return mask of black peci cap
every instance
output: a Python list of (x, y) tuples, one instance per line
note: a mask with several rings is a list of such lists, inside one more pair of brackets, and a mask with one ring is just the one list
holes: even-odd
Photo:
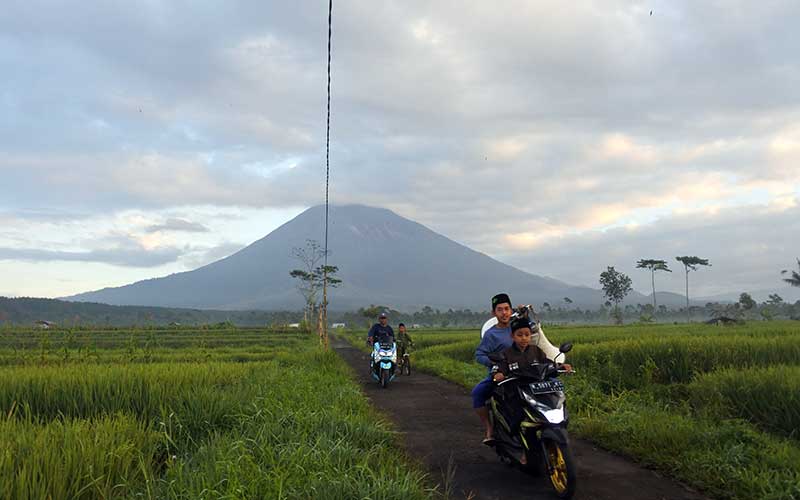
[(512, 333), (517, 330), (521, 328), (530, 328), (533, 332), (533, 326), (530, 320), (526, 317), (516, 317), (511, 321), (510, 325)]
[(493, 297), (491, 302), (492, 306), (492, 311), (494, 311), (498, 304), (507, 303), (513, 307), (509, 296), (505, 293), (499, 293)]

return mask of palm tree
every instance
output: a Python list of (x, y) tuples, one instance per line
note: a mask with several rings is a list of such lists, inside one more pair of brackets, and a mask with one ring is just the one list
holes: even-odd
[(688, 277), (690, 271), (696, 271), (698, 265), (710, 266), (708, 259), (703, 259), (696, 256), (680, 256), (675, 259), (684, 265), (686, 274), (686, 300), (687, 322), (690, 322), (689, 311), (689, 292)]
[(645, 268), (651, 270), (651, 276), (653, 295), (653, 305), (654, 313), (657, 308), (656, 298), (656, 294), (654, 282), (654, 275), (655, 271), (663, 271), (672, 272), (668, 267), (666, 261), (662, 260), (648, 259), (642, 259), (637, 262), (637, 268)]
[[(791, 270), (793, 271), (784, 270), (780, 273), (783, 275), (790, 274), (790, 278), (785, 278), (782, 280), (792, 285), (790, 286), (800, 287), (800, 273), (797, 271)], [(800, 258), (797, 259), (798, 268), (800, 271)]]

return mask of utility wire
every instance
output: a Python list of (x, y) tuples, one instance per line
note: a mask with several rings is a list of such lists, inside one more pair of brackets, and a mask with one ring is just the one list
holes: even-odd
[(326, 170), (325, 193), (325, 229), (324, 252), (323, 285), (323, 292), (322, 329), (321, 333), (323, 345), (326, 350), (328, 349), (327, 320), (327, 280), (328, 260), (329, 208), (330, 159), (330, 114), (331, 92), (331, 50), (332, 28), (332, 6), (333, 0), (329, 0), (328, 31), (328, 42), (327, 83), (327, 119), (326, 142)]
[(325, 254), (324, 259), (325, 265), (327, 268), (328, 245), (328, 230), (329, 208), (329, 191), (330, 169), (329, 163), (330, 157), (330, 125), (331, 91), (331, 49), (332, 27), (332, 4), (333, 0), (329, 0), (328, 35), (328, 51), (327, 74), (327, 120), (326, 143), (326, 175), (325, 198)]

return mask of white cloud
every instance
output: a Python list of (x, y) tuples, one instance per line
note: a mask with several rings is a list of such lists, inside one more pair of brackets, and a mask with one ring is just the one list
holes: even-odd
[[(387, 206), (490, 254), (515, 259), (551, 248), (552, 240), (593, 247), (593, 255), (621, 256), (618, 245), (592, 246), (606, 234), (620, 234), (632, 249), (644, 234), (652, 246), (669, 248), (673, 241), (704, 241), (701, 231), (675, 229), (669, 239), (655, 228), (696, 218), (737, 233), (738, 221), (725, 215), (756, 206), (765, 219), (795, 211), (800, 190), (800, 66), (795, 59), (797, 2), (671, 3), (650, 7), (631, 1), (584, 2), (562, 9), (521, 0), (502, 3), (418, 2), (404, 3), (340, 2), (334, 13), (331, 152), (331, 200)], [(202, 252), (256, 240), (275, 224), (259, 225), (261, 214), (286, 217), (323, 200), (327, 18), (316, 4), (240, 3), (232, 6), (200, 2), (190, 8), (170, 2), (122, 5), (85, 2), (68, 10), (37, 1), (10, 4), (0, 22), (0, 71), (15, 77), (0, 81), (0, 248), (41, 249), (93, 255), (126, 239), (149, 253), (180, 248), (178, 259), (162, 268), (171, 272), (205, 261)], [(772, 248), (788, 245), (779, 232), (766, 231), (757, 237)], [(214, 219), (215, 213), (241, 218), (225, 224)], [(726, 244), (745, 253), (745, 243), (732, 238)]]

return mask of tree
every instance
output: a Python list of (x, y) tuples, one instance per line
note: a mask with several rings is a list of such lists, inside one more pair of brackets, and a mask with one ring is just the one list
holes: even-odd
[(708, 259), (703, 259), (696, 256), (680, 256), (675, 259), (685, 266), (686, 280), (686, 304), (687, 322), (690, 321), (689, 290), (689, 271), (697, 271), (697, 266), (710, 266)]
[[(337, 288), (343, 281), (334, 275), (339, 271), (338, 266), (328, 265), (317, 266), (313, 272), (314, 278), (318, 284), (318, 288), (320, 288), (325, 284), (331, 288)], [(326, 307), (327, 303), (322, 305)]]
[[(785, 278), (782, 280), (789, 284), (795, 287), (800, 287), (800, 273), (797, 271), (784, 270), (780, 272), (783, 275), (791, 275), (787, 278)], [(798, 268), (800, 271), (800, 258), (797, 259)]]
[(360, 315), (367, 319), (367, 324), (369, 328), (377, 316), (382, 312), (386, 310), (385, 306), (370, 304), (369, 307), (359, 309)]
[(335, 277), (339, 267), (319, 264), (325, 258), (325, 251), (318, 241), (308, 239), (304, 247), (293, 247), (291, 256), (301, 262), (302, 268), (289, 271), (290, 276), (298, 280), (297, 288), (305, 300), (304, 321), (308, 326), (314, 317), (319, 305), (318, 300), (319, 291), (326, 285), (333, 288), (341, 285), (341, 280)]
[(663, 260), (649, 259), (642, 259), (637, 262), (637, 268), (643, 268), (651, 270), (651, 276), (653, 296), (653, 306), (654, 310), (657, 309), (656, 293), (654, 281), (654, 273), (657, 271), (662, 271), (673, 272), (668, 267), (667, 262)]
[(298, 280), (297, 287), (298, 291), (303, 297), (305, 302), (304, 317), (304, 322), (308, 325), (316, 308), (318, 289), (314, 271), (325, 257), (325, 250), (317, 240), (307, 239), (304, 247), (292, 247), (291, 256), (302, 264), (302, 269), (295, 269), (290, 271), (290, 276)]
[(600, 280), (605, 296), (615, 304), (615, 316), (618, 324), (623, 322), (619, 311), (619, 304), (632, 289), (632, 282), (630, 278), (623, 273), (616, 271), (612, 265), (604, 272), (600, 276)]
[(770, 294), (768, 297), (769, 300), (767, 302), (768, 304), (777, 306), (783, 303), (783, 298), (778, 294)]
[(750, 294), (744, 292), (740, 294), (739, 303), (744, 311), (749, 311), (755, 308), (757, 304)]
[(711, 315), (713, 319), (718, 320), (732, 319), (737, 322), (741, 321), (743, 314), (744, 313), (739, 302), (731, 304), (714, 304)]

